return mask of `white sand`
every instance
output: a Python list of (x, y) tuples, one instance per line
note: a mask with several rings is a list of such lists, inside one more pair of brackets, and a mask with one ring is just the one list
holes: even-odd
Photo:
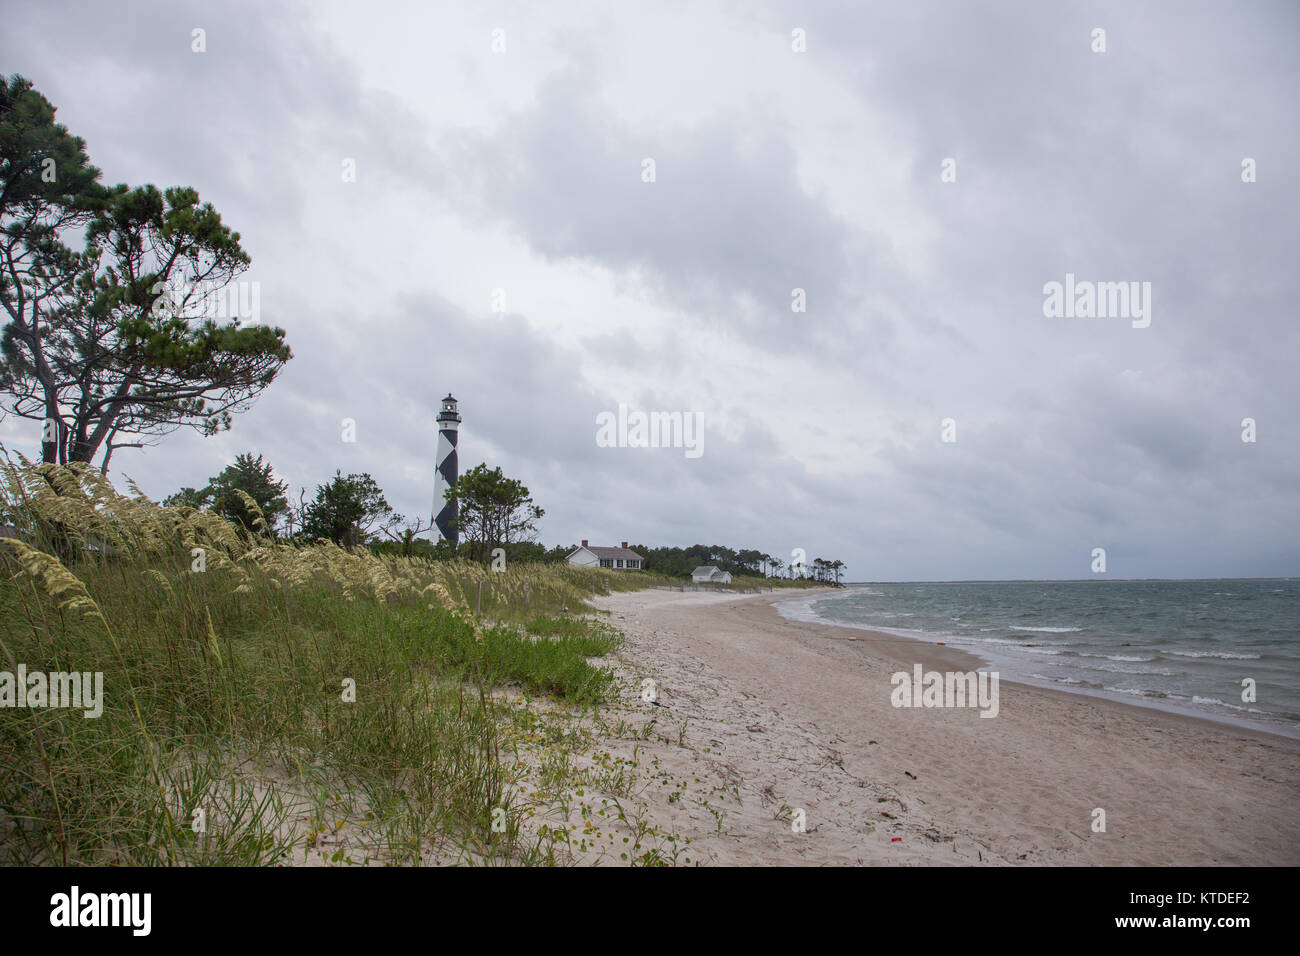
[[(890, 674), (920, 661), (927, 669), (968, 670), (980, 662), (959, 651), (871, 632), (785, 620), (770, 606), (792, 592), (745, 596), (656, 590), (612, 595), (596, 601), (627, 636), (622, 668), (630, 678), (655, 680), (661, 707), (629, 697), (624, 705), (656, 719), (657, 736), (638, 751), (665, 779), (684, 782), (684, 796), (668, 800), (669, 785), (648, 788), (638, 801), (654, 824), (692, 838), (692, 861), (725, 864), (1241, 864), (1300, 864), (1300, 742), (1144, 708), (1001, 682), (999, 715), (989, 720), (974, 709), (894, 708), (890, 702)], [(806, 833), (794, 833), (783, 805), (806, 812)], [(1094, 807), (1106, 812), (1106, 833), (1092, 832)]]

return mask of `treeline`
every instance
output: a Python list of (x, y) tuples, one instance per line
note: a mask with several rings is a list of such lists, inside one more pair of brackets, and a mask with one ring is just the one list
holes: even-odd
[(645, 555), (647, 570), (670, 576), (690, 576), (696, 567), (711, 565), (735, 575), (746, 575), (766, 577), (782, 577), (838, 583), (846, 565), (840, 560), (814, 559), (810, 564), (793, 557), (788, 561), (757, 550), (748, 549), (734, 550), (725, 546), (696, 544), (686, 548), (674, 547), (650, 547), (638, 544), (631, 549)]
[[(186, 487), (165, 499), (164, 506), (185, 506), (212, 511), (250, 531), (299, 542), (330, 540), (346, 548), (367, 547), (376, 552), (435, 558), (461, 557), (485, 563), (502, 554), (507, 562), (563, 562), (577, 547), (576, 543), (548, 548), (537, 540), (536, 522), (546, 513), (532, 500), (528, 487), (483, 463), (464, 473), (447, 495), (458, 502), (460, 545), (420, 538), (432, 528), (395, 512), (372, 476), (366, 473), (344, 475), (340, 472), (316, 488), (310, 500), (305, 489), (299, 492), (296, 503), (287, 498), (288, 484), (276, 478), (273, 468), (262, 456), (244, 453), (201, 488)], [(646, 570), (665, 576), (687, 578), (698, 566), (713, 565), (734, 575), (784, 578), (839, 583), (845, 564), (816, 557), (810, 564), (794, 555), (787, 561), (754, 549), (734, 550), (725, 546), (696, 544), (688, 548), (637, 545), (632, 548), (646, 557)]]
[(483, 562), (491, 557), (495, 548), (502, 548), (508, 560), (525, 561), (561, 560), (570, 552), (556, 547), (548, 552), (536, 539), (536, 522), (545, 512), (534, 503), (526, 486), (484, 463), (466, 472), (447, 496), (458, 504), (461, 542), (457, 549), (444, 541), (433, 543), (418, 537), (430, 531), (433, 523), (405, 517), (392, 508), (378, 484), (368, 472), (343, 475), (339, 469), (308, 498), (306, 488), (299, 491), (296, 503), (288, 499), (288, 483), (277, 479), (272, 465), (259, 455), (244, 453), (201, 488), (186, 487), (164, 499), (163, 505), (211, 511), (253, 533), (303, 543), (326, 539), (346, 548), (368, 547), (376, 552), (446, 558), (461, 556)]

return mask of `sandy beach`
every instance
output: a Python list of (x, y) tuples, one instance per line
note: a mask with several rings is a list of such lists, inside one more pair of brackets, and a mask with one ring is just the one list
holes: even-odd
[[(666, 781), (680, 778), (688, 794), (706, 788), (717, 800), (666, 799), (648, 793), (643, 804), (655, 824), (691, 837), (694, 861), (717, 864), (1134, 865), (1296, 865), (1300, 860), (1300, 742), (1181, 715), (1001, 681), (999, 714), (990, 720), (972, 708), (904, 708), (891, 706), (891, 674), (920, 664), (928, 670), (964, 671), (983, 663), (963, 652), (875, 632), (785, 620), (773, 606), (791, 593), (744, 595), (649, 590), (602, 597), (596, 603), (627, 636), (620, 669), (636, 681), (654, 680), (657, 704), (634, 700), (663, 730), (648, 752)], [(1105, 832), (1092, 831), (1096, 808), (1105, 810)], [(791, 820), (802, 810), (806, 832), (796, 832)]]

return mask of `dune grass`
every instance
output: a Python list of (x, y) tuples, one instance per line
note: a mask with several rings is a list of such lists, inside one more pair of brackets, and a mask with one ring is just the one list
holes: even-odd
[(298, 548), (238, 529), (210, 514), (158, 506), (140, 495), (120, 496), (94, 469), (22, 464), (0, 466), (0, 520), (16, 537), (0, 540), (0, 672), (101, 672), (104, 684), (103, 715), (91, 719), (74, 709), (0, 707), (0, 863), (271, 864), (297, 861), (338, 844), (333, 862), (533, 862), (538, 850), (520, 843), (519, 812), (503, 776), (500, 749), (503, 718), (493, 691), (512, 686), (575, 706), (596, 705), (609, 690), (610, 675), (588, 659), (612, 652), (619, 636), (605, 625), (571, 617), (593, 592), (646, 584), (567, 565), (517, 566), (499, 574), (472, 564), (376, 556), (323, 544)]

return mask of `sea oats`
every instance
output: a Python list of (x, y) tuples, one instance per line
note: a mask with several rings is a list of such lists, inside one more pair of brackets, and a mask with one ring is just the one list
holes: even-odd
[(81, 581), (66, 568), (56, 557), (39, 550), (16, 538), (0, 538), (0, 546), (7, 546), (15, 552), (24, 571), (46, 593), (57, 600), (60, 609), (65, 611), (84, 610), (100, 616), (100, 611)]
[(146, 570), (146, 575), (157, 581), (169, 595), (173, 594), (172, 588), (166, 576), (159, 571), (151, 568)]
[(235, 493), (240, 499), (243, 504), (253, 512), (254, 518), (252, 523), (254, 528), (263, 532), (269, 534), (270, 530), (264, 517), (261, 508), (251, 496), (241, 489), (235, 488)]

